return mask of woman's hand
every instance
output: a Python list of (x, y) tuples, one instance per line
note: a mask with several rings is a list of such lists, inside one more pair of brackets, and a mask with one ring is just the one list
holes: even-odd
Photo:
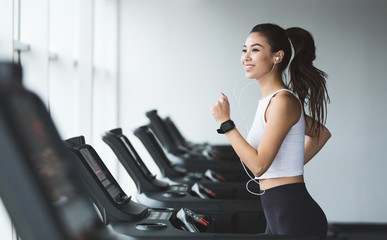
[(221, 96), (216, 103), (211, 109), (211, 112), (215, 120), (220, 124), (230, 119), (230, 107), (229, 102), (227, 96), (225, 96), (222, 92)]

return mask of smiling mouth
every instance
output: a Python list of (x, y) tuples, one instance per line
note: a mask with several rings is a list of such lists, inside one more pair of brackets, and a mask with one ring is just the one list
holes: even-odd
[(252, 65), (246, 65), (244, 66), (245, 70), (246, 71), (251, 71), (254, 66)]

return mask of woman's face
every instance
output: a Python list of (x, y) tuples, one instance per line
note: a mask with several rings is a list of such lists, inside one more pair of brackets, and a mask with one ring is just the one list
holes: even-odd
[(265, 37), (259, 33), (251, 33), (246, 40), (241, 57), (241, 61), (245, 71), (246, 77), (250, 79), (260, 79), (265, 77), (272, 69), (274, 65), (275, 59), (275, 54), (271, 52), (271, 49)]

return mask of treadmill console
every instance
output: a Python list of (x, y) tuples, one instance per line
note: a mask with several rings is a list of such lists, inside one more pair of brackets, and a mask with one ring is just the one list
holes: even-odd
[(130, 198), (124, 193), (120, 187), (110, 180), (112, 177), (107, 175), (110, 175), (110, 173), (106, 173), (105, 170), (101, 169), (101, 168), (94, 159), (92, 155), (92, 154), (88, 148), (81, 148), (79, 151), (87, 162), (89, 166), (93, 171), (100, 181), (106, 189), (111, 197), (112, 197), (117, 204), (124, 204), (130, 200)]

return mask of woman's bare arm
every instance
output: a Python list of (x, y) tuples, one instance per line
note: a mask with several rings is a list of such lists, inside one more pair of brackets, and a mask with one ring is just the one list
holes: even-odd
[(304, 165), (310, 161), (322, 148), (331, 136), (331, 134), (327, 128), (323, 125), (322, 124), (318, 132), (317, 127), (317, 123), (312, 129), (312, 124), (313, 120), (311, 117), (307, 116), (306, 117), (305, 121), (306, 119), (305, 135), (308, 136), (305, 143), (304, 158)]
[[(284, 139), (292, 127), (297, 121), (300, 115), (300, 106), (298, 100), (288, 94), (280, 93), (273, 97), (267, 111), (267, 124), (260, 143), (257, 150), (254, 148), (244, 139), (236, 128), (226, 133), (226, 135), (235, 151), (240, 158), (252, 172), (257, 177), (263, 174), (271, 165)], [(212, 108), (211, 111), (215, 119), (219, 124), (230, 119), (229, 104), (226, 96), (224, 94)]]

